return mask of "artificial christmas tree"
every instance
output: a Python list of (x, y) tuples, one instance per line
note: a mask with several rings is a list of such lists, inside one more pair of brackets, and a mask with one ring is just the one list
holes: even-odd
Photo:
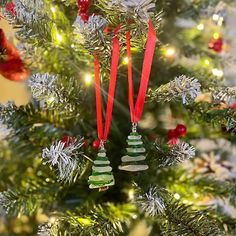
[[(236, 205), (235, 174), (235, 150), (236, 110), (232, 108), (236, 98), (236, 89), (225, 85), (232, 83), (227, 76), (228, 65), (235, 62), (233, 50), (225, 50), (225, 44), (229, 49), (233, 41), (232, 32), (227, 33), (229, 19), (234, 9), (233, 1), (207, 0), (182, 1), (164, 0), (36, 0), (4, 0), (0, 3), (2, 17), (15, 27), (18, 42), (16, 51), (19, 56), (28, 78), (26, 82), (32, 94), (32, 100), (26, 105), (17, 107), (12, 101), (0, 106), (0, 235), (53, 235), (81, 235), (88, 236), (137, 235), (138, 230), (142, 236), (168, 235), (211, 236), (236, 235), (236, 223), (233, 209)], [(1, 64), (7, 55), (5, 46), (1, 51)], [(147, 225), (146, 234), (137, 229), (142, 225)], [(8, 68), (9, 79), (14, 77), (14, 71)]]

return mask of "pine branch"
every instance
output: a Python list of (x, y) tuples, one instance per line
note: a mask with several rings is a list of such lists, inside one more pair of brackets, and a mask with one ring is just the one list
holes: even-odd
[(59, 186), (52, 182), (48, 183), (39, 179), (29, 180), (28, 178), (27, 182), (22, 181), (22, 186), (18, 187), (18, 189), (9, 189), (6, 191), (0, 193), (0, 203), (1, 205), (8, 215), (13, 216), (28, 215), (32, 215), (36, 213), (38, 209), (51, 206), (54, 202), (54, 207), (56, 206), (55, 203), (59, 190)]
[(164, 85), (162, 85), (158, 88), (154, 90), (149, 90), (149, 98), (151, 101), (162, 102), (168, 102), (177, 100), (182, 99), (183, 104), (186, 104), (195, 99), (200, 93), (200, 88), (201, 86), (197, 79), (193, 78), (190, 78), (184, 75), (180, 75), (182, 76), (177, 77), (172, 81)]
[(31, 42), (35, 42), (35, 38), (36, 39), (40, 41), (45, 41), (50, 39), (50, 34), (49, 19), (46, 15), (46, 11), (45, 4), (42, 0), (37, 1), (25, 0), (16, 0), (15, 4), (16, 16), (13, 15), (9, 13), (5, 12), (5, 16), (10, 23), (14, 25), (14, 27), (18, 29), (16, 35), (22, 40)]
[(194, 157), (195, 155), (195, 148), (187, 143), (180, 141), (175, 145), (170, 146), (160, 141), (156, 141), (155, 146), (155, 152), (153, 153), (154, 157), (153, 157), (156, 161), (157, 162), (159, 167), (166, 167), (176, 165)]
[(107, 58), (110, 54), (111, 50), (111, 46), (112, 36), (109, 34), (104, 34), (104, 30), (107, 25), (107, 21), (102, 17), (97, 15), (93, 15), (89, 17), (88, 22), (85, 23), (80, 17), (81, 16), (77, 16), (77, 18), (73, 25), (74, 27), (75, 42), (79, 44), (81, 44), (92, 54), (96, 53), (97, 54), (101, 54)]
[(236, 96), (236, 87), (219, 87), (221, 88), (216, 88), (213, 92), (213, 100), (218, 103), (222, 102), (226, 102), (228, 104), (233, 100), (235, 100)]
[(169, 235), (177, 235), (200, 236), (214, 236), (225, 235), (219, 228), (215, 220), (211, 218), (203, 212), (191, 209), (191, 206), (184, 205), (184, 204), (177, 200), (169, 193), (165, 190), (157, 187), (150, 187), (147, 193), (139, 194), (136, 203), (147, 216), (156, 217), (162, 222), (162, 230), (164, 234)]
[[(160, 24), (162, 17), (162, 12), (156, 12), (155, 1), (149, 0), (140, 1), (136, 1), (130, 0), (131, 1), (117, 0), (110, 1), (108, 0), (101, 0), (94, 3), (102, 12), (111, 27), (116, 29), (117, 25), (121, 25), (120, 32), (125, 32), (130, 31), (131, 35), (132, 47), (138, 48), (142, 50), (146, 42), (146, 38), (148, 27), (148, 19), (151, 17), (155, 28), (158, 33), (158, 29), (159, 31)], [(125, 44), (125, 37), (120, 34), (119, 36), (121, 44)]]
[(37, 99), (38, 101), (42, 100), (46, 102), (52, 97), (57, 99), (57, 95), (56, 90), (58, 89), (56, 85), (57, 76), (46, 73), (47, 74), (35, 74), (30, 77), (28, 81), (28, 84), (31, 89), (32, 94), (33, 98)]
[(68, 214), (62, 217), (59, 217), (55, 223), (46, 227), (46, 232), (50, 235), (59, 235), (63, 234), (78, 235), (93, 236), (97, 235), (110, 236), (121, 235), (124, 231), (126, 226), (127, 226), (131, 223), (133, 216), (137, 209), (132, 205), (126, 204), (115, 205), (111, 203), (99, 205), (87, 206), (80, 208), (75, 212), (68, 212)]
[(67, 183), (75, 182), (77, 178), (82, 171), (84, 167), (85, 163), (85, 159), (82, 155), (82, 151), (80, 150), (84, 143), (83, 139), (79, 139), (81, 140), (74, 140), (66, 146), (66, 144), (60, 141), (55, 143), (50, 146), (50, 148), (44, 148), (42, 152), (42, 157), (44, 161), (44, 164), (49, 164), (51, 168), (56, 166), (58, 170), (58, 180), (62, 182)]
[(1, 114), (0, 116), (0, 141), (5, 140), (11, 133), (12, 135), (13, 130), (11, 128), (7, 128), (9, 127), (5, 124), (4, 123), (3, 119), (1, 119)]
[(218, 130), (220, 127), (220, 129), (228, 132), (234, 134), (236, 125), (235, 114), (235, 110), (224, 106), (220, 106), (215, 104), (202, 102), (198, 102), (193, 105), (188, 105), (187, 108), (189, 111), (189, 113), (194, 120), (199, 123), (205, 123), (209, 124), (213, 127), (217, 127), (218, 125)]

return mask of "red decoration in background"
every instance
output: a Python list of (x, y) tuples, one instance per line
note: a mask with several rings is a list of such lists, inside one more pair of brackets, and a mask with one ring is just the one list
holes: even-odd
[(70, 142), (71, 142), (71, 137), (66, 135), (61, 139), (62, 144), (63, 142), (64, 144), (64, 148), (68, 147)]
[(182, 124), (178, 124), (175, 129), (170, 129), (167, 134), (168, 143), (171, 145), (173, 145), (177, 144), (178, 141), (180, 137), (184, 136), (185, 135), (186, 135), (187, 130), (186, 126)]
[(220, 53), (222, 51), (223, 47), (223, 40), (221, 37), (217, 39), (212, 38), (209, 43), (208, 46), (208, 48), (213, 50), (218, 53)]
[(29, 73), (27, 69), (26, 69), (22, 60), (21, 60), (19, 51), (7, 40), (5, 35), (2, 29), (0, 29), (0, 51), (1, 51), (3, 55), (2, 60), (0, 60), (0, 74), (4, 76), (6, 78), (10, 80), (16, 81), (20, 81), (24, 80), (28, 77)]
[(185, 125), (181, 124), (178, 124), (175, 129), (176, 132), (179, 137), (186, 135), (186, 133), (187, 129)]
[(78, 140), (74, 137), (72, 137), (70, 136), (67, 135), (63, 136), (63, 138), (61, 140), (62, 143), (64, 143), (64, 148), (68, 147), (69, 145), (76, 142)]
[(5, 5), (5, 9), (7, 13), (8, 12), (12, 14), (14, 16), (16, 16), (15, 4), (13, 2), (9, 2)]
[(236, 109), (236, 102), (234, 102), (234, 103), (230, 105), (231, 110), (232, 109)]
[(78, 14), (84, 22), (87, 22), (89, 17), (89, 12), (90, 4), (91, 6), (90, 0), (77, 0), (78, 10)]
[(88, 12), (91, 2), (90, 4), (90, 0), (77, 0), (77, 3), (79, 10), (80, 13)]
[(98, 150), (100, 146), (100, 142), (102, 142), (98, 139), (97, 139), (93, 141), (92, 145), (93, 149)]

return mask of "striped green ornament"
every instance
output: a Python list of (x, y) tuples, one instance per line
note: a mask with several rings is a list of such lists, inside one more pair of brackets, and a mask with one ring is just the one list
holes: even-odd
[(89, 177), (88, 183), (90, 184), (89, 187), (90, 189), (94, 189), (98, 188), (101, 190), (106, 190), (109, 186), (113, 186), (115, 184), (114, 177), (112, 171), (112, 167), (110, 166), (110, 162), (107, 157), (106, 154), (106, 150), (103, 148), (105, 147), (101, 147), (94, 162), (94, 164), (92, 168), (92, 173)]
[(143, 143), (142, 138), (142, 136), (137, 133), (136, 129), (133, 129), (133, 130), (128, 137), (127, 141), (128, 145), (127, 149), (126, 147), (127, 155), (123, 156), (121, 160), (122, 160), (122, 164), (119, 167), (120, 170), (128, 171), (132, 172), (141, 171), (147, 170), (149, 168), (147, 164), (145, 163), (146, 155), (146, 150)]

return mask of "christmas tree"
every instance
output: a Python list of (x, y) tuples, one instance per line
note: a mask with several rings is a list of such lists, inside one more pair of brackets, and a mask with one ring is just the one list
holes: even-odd
[(164, 235), (211, 236), (236, 235), (236, 223), (234, 211), (236, 206), (236, 167), (235, 162), (236, 100), (236, 89), (229, 70), (235, 63), (233, 48), (235, 33), (229, 23), (235, 10), (234, 1), (186, 0), (41, 0), (3, 0), (0, 4), (2, 18), (8, 21), (16, 30), (17, 46), (13, 45), (0, 30), (0, 74), (16, 83), (26, 83), (33, 97), (27, 105), (17, 106), (11, 101), (0, 105), (0, 235), (53, 235), (111, 236), (116, 235)]

